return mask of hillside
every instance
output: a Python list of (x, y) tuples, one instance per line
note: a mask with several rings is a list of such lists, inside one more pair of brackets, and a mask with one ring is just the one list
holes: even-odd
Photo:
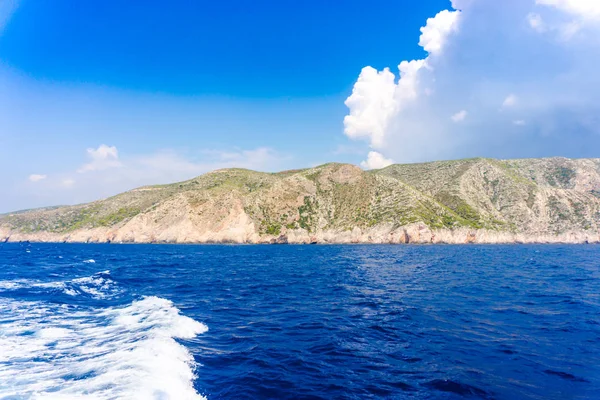
[(217, 170), (187, 181), (168, 185), (142, 187), (107, 199), (81, 205), (46, 208), (2, 215), (0, 219), (0, 241), (204, 243), (209, 242), (254, 243), (437, 243), (567, 242), (571, 243), (600, 242), (600, 159), (567, 159), (563, 158), (503, 160), (477, 158), (472, 159), (389, 166), (381, 170), (365, 171), (353, 165), (332, 163), (308, 169), (269, 173), (238, 169)]

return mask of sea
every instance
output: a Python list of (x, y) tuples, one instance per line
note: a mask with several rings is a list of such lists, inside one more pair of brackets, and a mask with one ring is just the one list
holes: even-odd
[(0, 399), (177, 399), (600, 399), (600, 246), (588, 245), (148, 245), (0, 243)]

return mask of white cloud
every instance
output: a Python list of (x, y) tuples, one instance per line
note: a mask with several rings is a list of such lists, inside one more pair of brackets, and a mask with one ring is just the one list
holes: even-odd
[(516, 104), (518, 99), (517, 98), (514, 94), (511, 94), (507, 96), (503, 102), (502, 107), (505, 108), (511, 107), (515, 105)]
[(600, 19), (600, 1), (596, 0), (536, 0), (536, 4), (543, 5), (552, 6), (571, 14), (586, 19)]
[(433, 18), (429, 18), (425, 26), (420, 29), (422, 34), (420, 35), (419, 45), (425, 49), (428, 53), (433, 54), (441, 51), (449, 34), (456, 31), (459, 12), (444, 10), (439, 13)]
[(114, 146), (109, 146), (102, 144), (96, 149), (92, 148), (88, 148), (87, 151), (88, 156), (91, 160), (91, 162), (87, 163), (77, 170), (78, 173), (83, 173), (93, 171), (99, 171), (122, 166), (122, 164), (119, 160), (118, 149)]
[(39, 174), (32, 174), (27, 178), (32, 182), (38, 182), (47, 178), (47, 175)]
[(367, 137), (379, 146), (383, 141), (388, 122), (394, 115), (398, 106), (395, 99), (395, 76), (387, 68), (380, 72), (367, 65), (361, 72), (354, 86), (352, 94), (345, 102), (346, 106), (350, 109), (350, 114), (344, 118), (345, 134), (354, 139)]
[[(581, 16), (580, 11), (594, 13), (600, 2), (595, 2), (589, 9), (568, 1), (507, 0), (503, 1), (469, 0), (453, 0), (454, 11), (443, 11), (427, 21), (418, 40), (428, 53), (426, 59), (400, 62), (402, 72), (398, 81), (390, 70), (378, 71), (370, 67), (363, 69), (350, 97), (345, 101), (349, 111), (344, 121), (346, 136), (351, 139), (366, 140), (373, 151), (379, 151), (399, 162), (407, 162), (479, 156), (504, 158), (546, 156), (559, 154), (572, 157), (593, 156), (589, 142), (600, 146), (600, 79), (597, 70), (600, 60), (600, 21)], [(522, 127), (518, 131), (504, 128), (513, 123)], [(468, 118), (469, 124), (457, 124)]]
[[(409, 106), (419, 95), (419, 74), (421, 70), (428, 69), (429, 55), (426, 59), (407, 61), (403, 61), (398, 65), (399, 77), (397, 82), (394, 74), (387, 68), (382, 71), (378, 71), (370, 66), (363, 68), (350, 96), (345, 102), (351, 113), (344, 118), (345, 134), (352, 139), (368, 139), (372, 147), (377, 148), (384, 146), (385, 142), (385, 137), (390, 128), (390, 124), (397, 114)], [(445, 11), (439, 13), (433, 18), (429, 18), (425, 27), (421, 29), (420, 45), (431, 55), (436, 55), (440, 54), (449, 35), (456, 32), (460, 11)], [(424, 93), (431, 95), (431, 89), (425, 88)]]
[(385, 158), (382, 154), (371, 150), (368, 154), (367, 160), (361, 162), (361, 166), (366, 169), (381, 169), (393, 164), (393, 160)]
[(456, 122), (460, 122), (464, 120), (465, 119), (467, 115), (467, 111), (466, 110), (462, 110), (451, 116), (452, 121)]
[[(600, 1), (594, 0), (536, 0), (537, 12), (531, 13), (528, 19), (531, 27), (540, 33), (553, 32), (560, 41), (570, 41), (574, 38), (579, 36), (582, 31), (592, 26), (597, 26), (600, 22)], [(550, 15), (546, 23), (546, 18), (542, 19), (540, 12), (545, 12)], [(558, 14), (546, 11), (559, 10)], [(584, 41), (590, 38), (582, 38)], [(592, 36), (597, 36), (597, 32)]]

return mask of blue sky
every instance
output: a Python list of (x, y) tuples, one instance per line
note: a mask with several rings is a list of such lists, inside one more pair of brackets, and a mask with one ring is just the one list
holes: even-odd
[[(600, 57), (599, 33), (600, 7), (587, 0), (509, 0), (497, 3), (483, 0), (366, 2), (290, 1), (180, 1), (164, 2), (0, 0), (0, 169), (0, 185), (6, 189), (0, 201), (0, 212), (56, 204), (71, 204), (108, 196), (140, 185), (184, 180), (216, 168), (236, 166), (268, 171), (311, 166), (330, 161), (350, 162), (374, 169), (391, 163), (477, 156), (508, 157), (538, 157), (542, 156), (597, 157), (600, 141), (597, 127), (600, 86), (595, 69)], [(403, 76), (398, 81), (398, 64), (411, 59)]]
[(367, 62), (382, 67), (396, 63), (397, 53), (403, 53), (410, 57), (422, 56), (423, 52), (414, 39), (425, 18), (450, 5), (448, 1), (411, 2), (405, 1), (381, 3), (380, 7), (370, 7), (363, 1), (345, 1), (343, 7), (337, 2), (287, 0), (281, 1), (174, 1), (167, 4), (163, 1), (126, 2), (111, 0), (96, 2), (92, 7), (88, 2), (62, 0), (46, 1), (22, 0), (5, 31), (2, 43), (2, 60), (37, 79), (49, 79), (61, 82), (95, 84), (151, 93), (236, 97), (255, 99), (346, 96), (358, 72)]

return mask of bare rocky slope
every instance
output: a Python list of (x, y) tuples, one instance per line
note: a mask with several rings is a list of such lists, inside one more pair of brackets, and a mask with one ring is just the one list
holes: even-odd
[(567, 159), (563, 158), (502, 160), (477, 158), (473, 159), (390, 166), (381, 170), (365, 171), (353, 165), (332, 163), (308, 169), (269, 173), (238, 169), (218, 170), (181, 183), (144, 187), (88, 204), (23, 211), (0, 216), (0, 241), (171, 243), (533, 243), (600, 243), (600, 159)]

